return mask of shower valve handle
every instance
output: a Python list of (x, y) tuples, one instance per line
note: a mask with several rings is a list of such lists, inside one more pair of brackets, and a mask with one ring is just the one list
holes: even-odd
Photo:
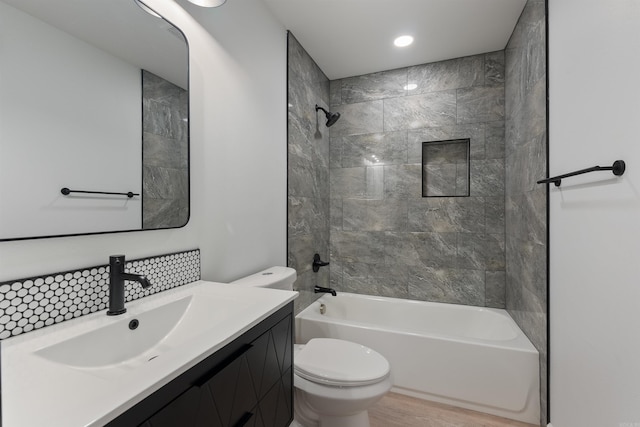
[(321, 261), (320, 256), (317, 252), (313, 258), (312, 269), (313, 267), (313, 272), (318, 272), (320, 267), (329, 265), (329, 262), (325, 262)]

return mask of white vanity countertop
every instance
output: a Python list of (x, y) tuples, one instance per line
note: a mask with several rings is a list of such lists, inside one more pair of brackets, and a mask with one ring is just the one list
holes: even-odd
[[(5, 340), (1, 344), (2, 427), (27, 427), (44, 426), (51, 427), (102, 426), (175, 378), (229, 343), (296, 298), (297, 292), (239, 286), (211, 282), (200, 281), (126, 303), (127, 312), (119, 316), (106, 316), (106, 310)], [(133, 319), (149, 310), (196, 293), (202, 299), (219, 303), (220, 311), (213, 305), (205, 323), (212, 325), (195, 331), (190, 327), (187, 333), (173, 334), (166, 344), (161, 342), (159, 356), (150, 361), (136, 364), (125, 363), (97, 369), (74, 367), (51, 361), (35, 353), (41, 349), (116, 322)]]

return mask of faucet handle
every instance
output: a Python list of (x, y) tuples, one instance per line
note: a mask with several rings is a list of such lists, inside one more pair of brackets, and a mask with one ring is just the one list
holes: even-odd
[(318, 272), (320, 267), (329, 265), (331, 263), (321, 261), (319, 253), (315, 253), (313, 258), (312, 269), (313, 267), (313, 272)]

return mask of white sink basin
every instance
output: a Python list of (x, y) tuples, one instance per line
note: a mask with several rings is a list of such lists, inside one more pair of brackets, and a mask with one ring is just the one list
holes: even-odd
[[(207, 357), (225, 346), (295, 298), (298, 294), (293, 292), (199, 281), (126, 303), (127, 312), (118, 316), (107, 316), (104, 311), (95, 313), (2, 341), (2, 425), (31, 426), (69, 427), (74, 426), (95, 427), (102, 426)], [(131, 331), (128, 324), (133, 320), (138, 320), (138, 327)]]
[[(39, 350), (36, 354), (51, 361), (77, 368), (102, 368), (139, 357), (155, 347), (176, 327), (189, 308), (193, 296), (188, 296), (139, 314), (134, 317), (128, 316), (118, 320), (114, 323), (69, 339)], [(137, 323), (135, 330), (129, 327), (132, 322)]]
[[(137, 306), (120, 316), (105, 319), (108, 324), (37, 350), (34, 354), (49, 361), (105, 378), (117, 377), (129, 372), (140, 366), (156, 360), (165, 354), (195, 339), (212, 329), (218, 327), (236, 311), (245, 310), (251, 303), (246, 300), (224, 296), (214, 296), (195, 292), (179, 299), (155, 306)], [(131, 322), (138, 322), (135, 329), (130, 328)]]

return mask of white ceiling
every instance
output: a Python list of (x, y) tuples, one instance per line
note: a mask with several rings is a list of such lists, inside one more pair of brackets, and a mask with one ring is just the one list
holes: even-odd
[[(331, 80), (341, 78), (500, 50), (505, 48), (527, 0), (264, 0), (277, 18), (292, 33)], [(416, 39), (410, 47), (398, 48), (393, 45), (393, 38), (405, 34), (411, 34)]]
[(188, 49), (182, 34), (166, 21), (153, 17), (138, 7), (133, 0), (96, 0), (92, 1), (82, 0), (0, 0), (5, 3), (93, 45), (140, 68), (148, 70), (184, 88), (188, 88)]

